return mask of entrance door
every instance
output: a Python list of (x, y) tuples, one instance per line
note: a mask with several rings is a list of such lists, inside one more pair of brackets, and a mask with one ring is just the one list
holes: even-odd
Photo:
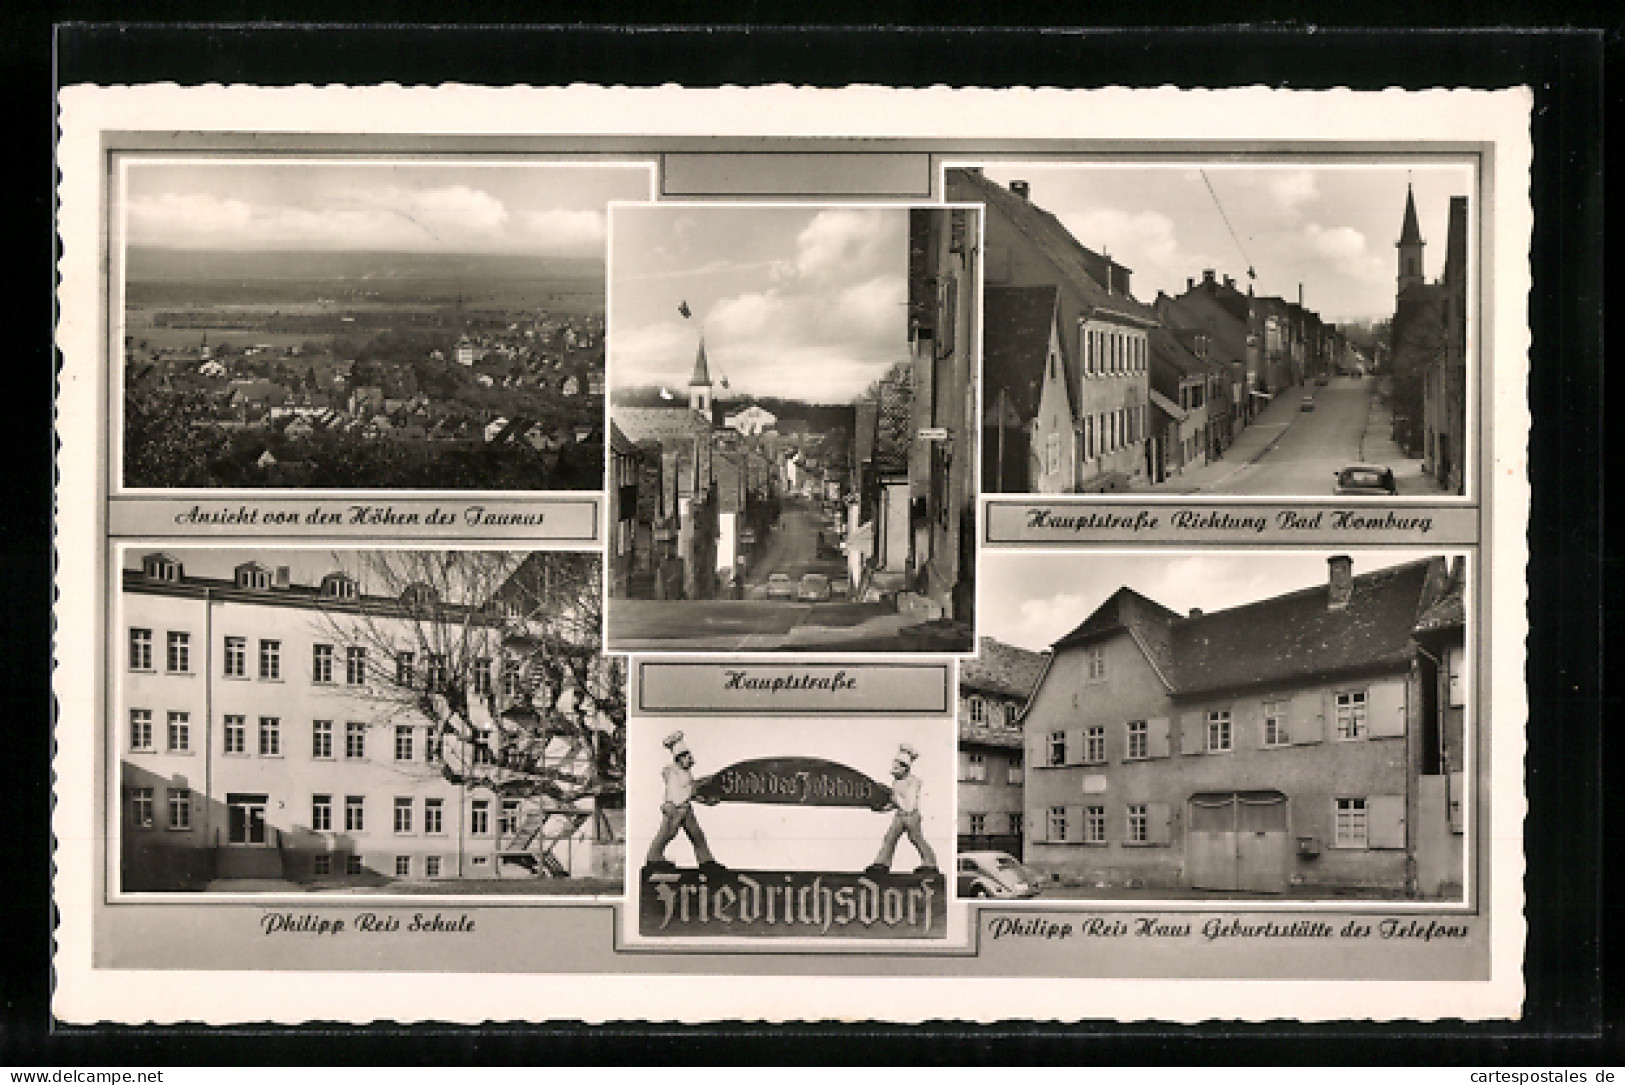
[(1286, 891), (1289, 874), (1289, 841), (1286, 797), (1277, 793), (1252, 799), (1246, 795), (1237, 796), (1237, 821), (1238, 885), (1242, 891), (1281, 893)]
[(267, 843), (266, 820), (267, 795), (227, 794), (228, 816), (228, 842), (237, 845), (263, 845)]
[(1193, 888), (1232, 891), (1239, 889), (1236, 837), (1236, 799), (1233, 793), (1207, 793), (1191, 797), (1187, 826), (1187, 864), (1190, 883)]
[(1286, 795), (1276, 791), (1250, 791), (1242, 792), (1206, 792), (1193, 795), (1189, 802), (1187, 842), (1187, 874), (1192, 887), (1212, 890), (1275, 893), (1285, 892), (1289, 876), (1291, 854)]

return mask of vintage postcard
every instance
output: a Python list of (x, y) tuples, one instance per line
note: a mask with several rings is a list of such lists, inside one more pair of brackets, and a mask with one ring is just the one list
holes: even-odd
[(1515, 1019), (1523, 1003), (1524, 788), (1531, 95), (1524, 91), (900, 90), (75, 86), (62, 89), (56, 778), (57, 1017), (68, 1022), (975, 1020)]

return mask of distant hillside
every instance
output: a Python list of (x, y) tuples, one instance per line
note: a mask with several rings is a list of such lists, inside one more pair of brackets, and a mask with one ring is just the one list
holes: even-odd
[(455, 253), (276, 250), (188, 250), (133, 246), (126, 250), (126, 275), (131, 282), (185, 282), (237, 280), (324, 282), (441, 282), (464, 277), (475, 283), (493, 280), (557, 281), (594, 280), (601, 286), (605, 272), (603, 260), (506, 253)]
[[(813, 404), (773, 397), (742, 397), (738, 399), (718, 399), (717, 404), (719, 416), (726, 417), (754, 404), (771, 413), (781, 421), (804, 421), (811, 432), (830, 432), (839, 428), (850, 434), (854, 424), (854, 410), (851, 404)], [(641, 408), (681, 406), (687, 402), (687, 388), (669, 389), (676, 398), (663, 399), (658, 385), (614, 390), (613, 401), (616, 406)]]

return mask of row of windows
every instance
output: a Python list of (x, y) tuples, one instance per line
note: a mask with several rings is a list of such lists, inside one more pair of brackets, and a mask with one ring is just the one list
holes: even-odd
[[(333, 876), (332, 855), (318, 854), (312, 857), (312, 875), (317, 876)], [(442, 878), (443, 865), (442, 857), (437, 855), (423, 856), (423, 876), (427, 878)], [(409, 855), (395, 855), (393, 862), (394, 877), (408, 878), (413, 876), (413, 857)], [(365, 871), (361, 855), (347, 854), (343, 874), (350, 876), (359, 876)], [(483, 865), (483, 857), (476, 857), (476, 865)]]
[(1145, 430), (1146, 407), (1142, 404), (1134, 407), (1127, 407), (1108, 412), (1086, 415), (1082, 419), (1082, 459), (1087, 462), (1142, 441)]
[[(1075, 749), (1067, 731), (1051, 731), (1048, 736), (1046, 764), (1054, 768), (1074, 764), (1101, 764), (1107, 762), (1105, 725), (1092, 725), (1076, 733), (1082, 749)], [(1332, 698), (1333, 718), (1336, 737), (1343, 742), (1362, 739), (1370, 736), (1367, 691), (1339, 691)], [(1168, 756), (1168, 719), (1130, 720), (1125, 725), (1125, 762)], [(1199, 748), (1202, 752), (1213, 753), (1229, 752), (1235, 748), (1235, 731), (1231, 711), (1227, 709), (1208, 710), (1203, 717)], [(1292, 742), (1290, 731), (1290, 699), (1275, 699), (1262, 701), (1262, 742), (1265, 747), (1290, 746)]]
[[(967, 814), (967, 830), (969, 835), (978, 836), (987, 835), (997, 823), (991, 814), (977, 812)], [(1009, 835), (1020, 836), (1023, 830), (1024, 818), (1020, 812), (1011, 812), (1005, 815), (1006, 831)]]
[(971, 723), (979, 725), (989, 725), (1014, 728), (1018, 726), (1018, 714), (1014, 705), (1008, 706), (1002, 702), (977, 696), (967, 698), (967, 712)]
[[(961, 782), (984, 783), (988, 782), (988, 768), (985, 755), (978, 753), (965, 753), (961, 763)], [(1010, 762), (1006, 765), (1005, 782), (1010, 785), (1022, 785), (1024, 778), (1023, 766), (1018, 762)]]
[[(391, 829), (397, 835), (409, 835), (420, 831), (429, 835), (445, 834), (445, 800), (438, 798), (422, 799), (422, 817), (419, 823), (417, 799), (397, 796), (391, 800)], [(332, 832), (339, 823), (345, 833), (367, 832), (366, 797), (358, 795), (343, 796), (342, 822), (336, 823), (336, 797), (332, 794), (312, 794), (310, 828), (318, 832)], [(486, 836), (491, 834), (492, 801), (488, 799), (475, 799), (470, 802), (468, 828), (470, 836)], [(503, 800), (497, 823), (499, 836), (510, 836), (518, 830), (520, 803), (516, 800)]]
[[(252, 735), (254, 752), (263, 757), (284, 757), (283, 722), (279, 717), (260, 716), (251, 732), (247, 716), (227, 713), (223, 718), (223, 754), (248, 756)], [(152, 710), (134, 707), (130, 712), (129, 745), (132, 752), (152, 752), (156, 749)], [(167, 712), (166, 751), (174, 753), (189, 753), (192, 749), (190, 712)], [(312, 720), (311, 725), (311, 757), (318, 759), (335, 759), (335, 720)], [(343, 732), (343, 756), (347, 761), (367, 758), (367, 723), (346, 721)], [(416, 761), (417, 748), (416, 725), (400, 724), (393, 727), (393, 759), (397, 761)], [(436, 761), (442, 753), (440, 737), (431, 731), (426, 737), (423, 746), (425, 760)]]
[(1147, 343), (1144, 335), (1124, 330), (1082, 328), (1082, 354), (1084, 374), (1088, 376), (1142, 372), (1147, 368)]
[[(165, 789), (165, 800), (161, 807), (168, 813), (165, 828), (176, 831), (186, 831), (192, 828), (192, 802), (190, 789)], [(130, 788), (130, 813), (132, 825), (137, 828), (150, 829), (156, 828), (155, 815), (159, 806), (155, 789), (151, 787)]]
[[(420, 678), (429, 690), (442, 690), (450, 683), (447, 657), (442, 653), (425, 653), (421, 675), (418, 670), (416, 653), (408, 651), (395, 654), (395, 683), (414, 687)], [(260, 680), (281, 681), (283, 674), (283, 642), (278, 639), (258, 639), (253, 672)], [(222, 666), (225, 678), (250, 678), (249, 638), (229, 635), (223, 638)], [(170, 630), (166, 634), (165, 673), (191, 674), (191, 634)], [(129, 632), (129, 666), (132, 671), (154, 671), (154, 630), (132, 627)], [(311, 679), (314, 684), (338, 684), (340, 657), (332, 644), (312, 645)], [(342, 674), (345, 685), (367, 685), (369, 653), (365, 647), (351, 646), (344, 648)], [(491, 694), (496, 674), (495, 660), (483, 656), (473, 662), (472, 679), (475, 693)], [(502, 666), (503, 695), (516, 697), (524, 685), (519, 666)]]
[[(1087, 844), (1106, 844), (1112, 842), (1108, 827), (1107, 808), (1103, 805), (1085, 805), (1080, 807), (1052, 806), (1047, 809), (1043, 840), (1051, 843), (1076, 842)], [(1365, 849), (1372, 846), (1369, 812), (1371, 799), (1365, 796), (1346, 796), (1333, 799), (1333, 835), (1331, 843), (1333, 847)], [(1169, 843), (1170, 821), (1168, 805), (1159, 803), (1125, 804), (1123, 811), (1121, 842), (1129, 844), (1144, 845)]]

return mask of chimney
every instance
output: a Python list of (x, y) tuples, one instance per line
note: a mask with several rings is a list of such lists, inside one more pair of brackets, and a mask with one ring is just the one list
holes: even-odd
[(274, 575), (273, 585), (277, 588), (289, 588), (291, 581), (291, 570), (289, 566), (284, 565), (276, 567)]
[(1329, 574), (1329, 585), (1328, 608), (1332, 610), (1343, 610), (1348, 606), (1352, 592), (1352, 559), (1347, 555), (1335, 555), (1328, 558)]
[(1234, 289), (1234, 278), (1227, 274), (1223, 276), (1223, 285), (1227, 288)]
[(1012, 180), (1009, 184), (1009, 188), (1012, 193), (1023, 200), (1029, 199), (1030, 186), (1028, 182), (1024, 180)]
[(1298, 304), (1301, 309), (1304, 303), (1304, 290), (1302, 282), (1298, 283)]
[(1206, 286), (1212, 286), (1215, 282), (1215, 273), (1214, 269), (1203, 269), (1203, 284)]
[(1193, 607), (1189, 609), (1188, 616), (1191, 619), (1196, 619), (1203, 616), (1203, 609)]
[(1187, 293), (1195, 289), (1195, 281), (1194, 277), (1187, 277)]

